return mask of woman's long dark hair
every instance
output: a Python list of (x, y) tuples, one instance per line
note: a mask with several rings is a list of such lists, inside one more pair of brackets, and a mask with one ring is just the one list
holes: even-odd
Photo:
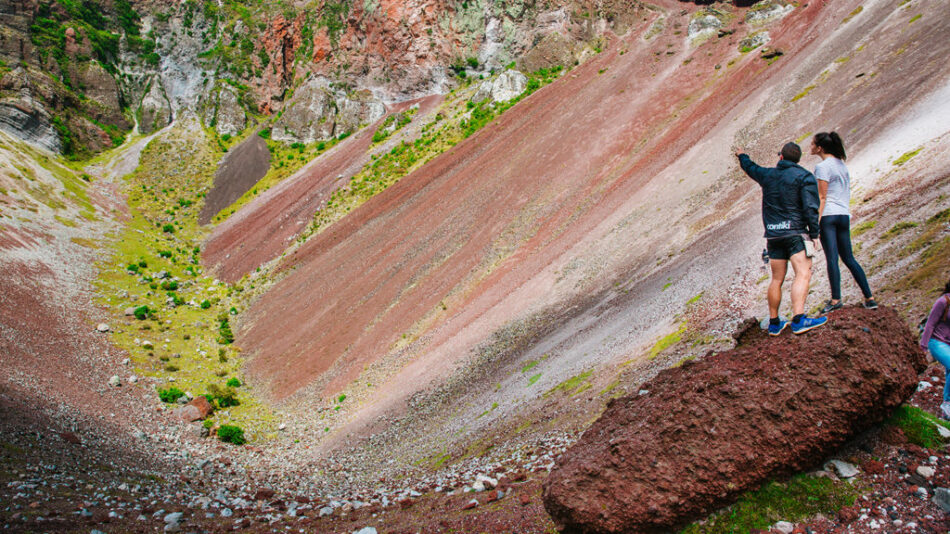
[(835, 132), (820, 132), (815, 135), (813, 139), (814, 143), (826, 153), (831, 155), (843, 161), (847, 158), (840, 136)]
[(950, 293), (950, 280), (948, 280), (948, 281), (944, 288), (944, 293)]

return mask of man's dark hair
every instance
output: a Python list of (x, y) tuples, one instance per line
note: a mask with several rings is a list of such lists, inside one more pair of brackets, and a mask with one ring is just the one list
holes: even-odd
[(789, 142), (784, 145), (781, 151), (781, 155), (783, 159), (789, 161), (793, 163), (797, 163), (800, 161), (802, 153), (801, 148), (797, 144), (793, 142)]
[(950, 293), (950, 280), (948, 280), (948, 281), (944, 288), (944, 293)]

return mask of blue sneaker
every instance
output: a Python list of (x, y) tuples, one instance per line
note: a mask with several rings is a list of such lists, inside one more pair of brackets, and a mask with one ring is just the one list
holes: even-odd
[(790, 321), (780, 320), (779, 324), (775, 325), (770, 323), (768, 327), (768, 332), (770, 336), (776, 336), (780, 335), (783, 330), (788, 326), (789, 322)]
[(798, 322), (792, 322), (791, 325), (792, 332), (795, 334), (801, 334), (823, 325), (828, 321), (828, 317), (822, 317), (814, 318), (804, 317)]

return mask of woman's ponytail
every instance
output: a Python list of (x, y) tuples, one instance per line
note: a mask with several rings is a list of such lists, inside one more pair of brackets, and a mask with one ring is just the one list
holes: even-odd
[(813, 139), (815, 144), (819, 147), (826, 153), (831, 155), (841, 160), (846, 160), (847, 157), (843, 145), (842, 139), (836, 132), (832, 131), (833, 132), (821, 132), (815, 135)]

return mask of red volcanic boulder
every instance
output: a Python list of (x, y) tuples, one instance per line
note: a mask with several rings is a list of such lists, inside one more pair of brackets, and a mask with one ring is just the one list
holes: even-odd
[(569, 532), (667, 532), (733, 502), (740, 494), (774, 478), (812, 468), (856, 434), (881, 421), (914, 392), (918, 373), (925, 368), (925, 359), (909, 329), (892, 309), (867, 310), (854, 308), (832, 314), (829, 324), (800, 336), (787, 332), (773, 339), (757, 329), (741, 336), (738, 348), (664, 371), (634, 394), (611, 402), (600, 419), (560, 459), (543, 486), (544, 505), (560, 529)]
[(213, 408), (205, 396), (198, 396), (184, 406), (175, 411), (177, 417), (186, 422), (190, 422), (205, 419), (213, 412)]

